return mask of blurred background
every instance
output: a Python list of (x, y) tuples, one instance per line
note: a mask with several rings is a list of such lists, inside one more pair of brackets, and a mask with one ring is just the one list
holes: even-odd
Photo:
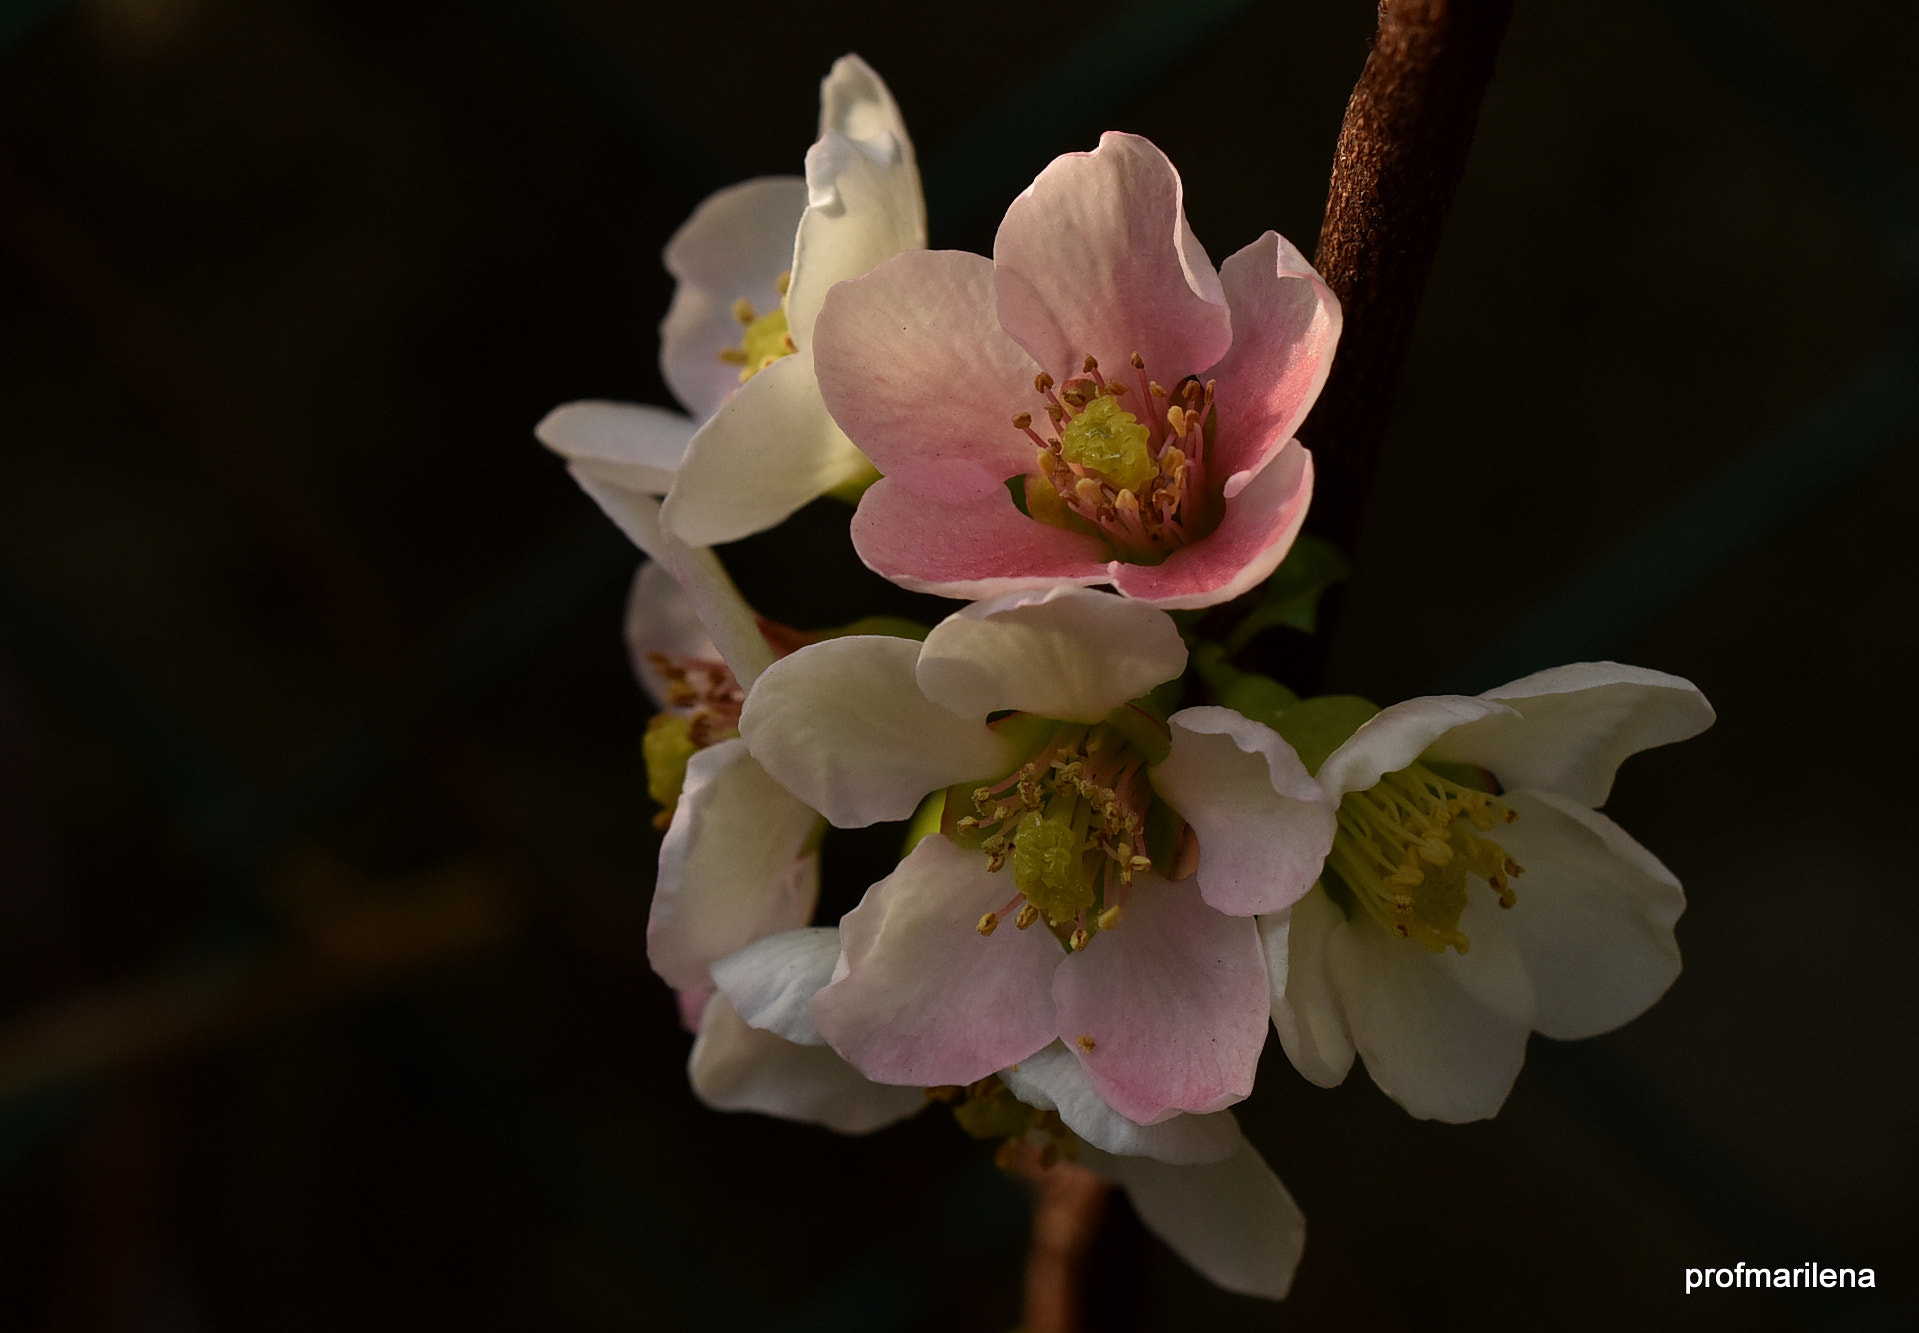
[[(831, 60), (857, 50), (890, 81), (921, 152), (935, 245), (987, 250), (1002, 208), (1048, 158), (1117, 127), (1152, 136), (1183, 170), (1192, 225), (1217, 261), (1272, 226), (1311, 252), (1339, 121), (1374, 23), (1366, 0), (974, 0), (962, 10), (882, 4), (681, 6), (575, 0), (9, 0), (0, 30), (0, 1328), (28, 1330), (1005, 1330), (1017, 1320), (1025, 1199), (938, 1110), (866, 1140), (701, 1108), (683, 1081), (687, 1038), (643, 955), (654, 833), (639, 746), (647, 711), (620, 647), (621, 601), (637, 557), (529, 433), (548, 407), (586, 395), (669, 403), (655, 366), (664, 240), (705, 193), (747, 175), (798, 172)], [(1919, 437), (1919, 9), (1889, 0), (1521, 0), (1440, 254), (1331, 646), (1327, 685), (1379, 698), (1488, 686), (1557, 661), (1614, 656), (1697, 680), (1722, 717), (1706, 737), (1629, 762), (1609, 810), (1687, 884), (1686, 971), (1661, 1005), (1617, 1034), (1571, 1046), (1540, 1039), (1502, 1116), (1464, 1128), (1411, 1121), (1359, 1072), (1332, 1092), (1293, 1077), (1275, 1043), (1241, 1121), (1309, 1215), (1310, 1241), (1292, 1299), (1277, 1306), (1216, 1293), (1117, 1211), (1090, 1273), (1094, 1329), (1914, 1328), (1919, 1229), (1919, 876), (1914, 875)], [(745, 591), (774, 619), (820, 627), (875, 610), (941, 614), (863, 573), (831, 501), (724, 553)], [(1875, 1293), (1681, 1292), (1684, 1267), (1871, 1265)], [(852, 904), (870, 848), (827, 846), (830, 914)]]

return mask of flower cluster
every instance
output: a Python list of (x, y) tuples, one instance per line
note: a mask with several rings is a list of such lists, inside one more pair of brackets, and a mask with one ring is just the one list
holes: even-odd
[[(1677, 976), (1678, 881), (1599, 809), (1627, 755), (1697, 734), (1713, 713), (1688, 681), (1610, 662), (1558, 667), (1484, 693), (1376, 705), (1341, 695), (1302, 700), (1277, 682), (1239, 673), (1176, 612), (1226, 603), (1266, 583), (1293, 549), (1312, 494), (1312, 457), (1293, 435), (1326, 379), (1341, 327), (1338, 301), (1296, 249), (1270, 231), (1215, 268), (1186, 222), (1179, 175), (1152, 143), (1119, 133), (1052, 163), (1009, 208), (991, 257), (927, 250), (913, 149), (892, 99), (871, 69), (847, 56), (824, 81), (820, 132), (801, 179), (754, 180), (708, 199), (666, 249), (679, 288), (662, 330), (662, 370), (691, 415), (597, 401), (557, 408), (538, 433), (651, 559), (636, 581), (627, 630), (637, 672), (659, 707), (643, 747), (663, 836), (648, 951), (696, 1034), (689, 1074), (705, 1101), (864, 1133), (943, 1101), (967, 1132), (1103, 1172), (1127, 1189), (1148, 1227), (1224, 1288), (1282, 1297), (1304, 1244), (1302, 1215), (1227, 1109), (1250, 1095), (1270, 1024), (1297, 1072), (1331, 1086), (1361, 1057), (1377, 1085), (1414, 1115), (1458, 1122), (1494, 1115), (1515, 1080), (1530, 1032), (1571, 1039), (1609, 1030), (1644, 1011)], [(804, 634), (755, 615), (708, 547), (770, 526), (825, 493), (857, 502), (850, 538), (870, 569), (904, 587), (969, 601), (928, 631), (891, 622)], [(816, 922), (822, 835), (891, 822), (904, 824), (899, 861), (837, 922)]]

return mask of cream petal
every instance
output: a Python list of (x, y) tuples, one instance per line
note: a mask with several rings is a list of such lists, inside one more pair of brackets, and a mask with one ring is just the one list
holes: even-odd
[(1171, 1165), (1148, 1157), (1118, 1157), (1090, 1149), (1082, 1150), (1081, 1163), (1121, 1183), (1142, 1222), (1193, 1268), (1226, 1291), (1278, 1300), (1286, 1296), (1305, 1246), (1305, 1220), (1295, 1201), (1253, 1146), (1241, 1139), (1237, 1152), (1219, 1162), (1194, 1166)]
[(737, 737), (696, 752), (689, 760), (685, 783), (661, 849), (657, 882), (647, 928), (648, 958), (657, 973), (678, 990), (710, 985), (709, 969), (718, 960), (765, 935), (806, 925), (817, 899), (818, 857), (804, 850), (816, 832), (820, 817), (771, 779)]
[(1322, 786), (1336, 798), (1347, 792), (1368, 790), (1386, 774), (1399, 771), (1417, 760), (1439, 738), (1455, 728), (1480, 719), (1510, 712), (1502, 703), (1466, 696), (1427, 696), (1392, 705), (1369, 719), (1321, 765), (1317, 777)]
[(670, 388), (697, 420), (708, 419), (739, 386), (738, 367), (718, 360), (720, 350), (741, 344), (741, 327), (733, 313), (736, 300), (746, 299), (760, 314), (775, 309), (781, 299), (776, 279), (793, 266), (796, 231), (807, 202), (807, 183), (798, 177), (761, 177), (724, 189), (705, 199), (669, 241), (662, 258), (678, 285), (660, 331), (662, 372)]
[(957, 847), (944, 836), (927, 837), (841, 921), (842, 971), (813, 1001), (813, 1019), (832, 1047), (868, 1076), (886, 1082), (927, 1086), (971, 1083), (1034, 1054), (1057, 1035), (1050, 981), (1063, 956), (1059, 944), (1044, 929), (1018, 930), (1009, 922), (985, 938), (975, 928), (982, 914), (1000, 908), (1012, 889), (1007, 876), (989, 873), (985, 855)]
[(1270, 728), (1224, 707), (1184, 709), (1170, 718), (1171, 746), (1169, 757), (1150, 771), (1153, 789), (1192, 826), (1199, 843), (1198, 883), (1206, 902), (1223, 913), (1242, 916), (1275, 912), (1293, 904), (1315, 884), (1336, 830), (1336, 805), (1308, 772), (1288, 743)]
[(749, 687), (774, 656), (758, 626), (757, 620), (711, 549), (689, 547), (660, 525), (661, 502), (654, 497), (616, 488), (571, 469), (581, 487), (639, 548), (668, 569), (680, 586), (722, 658), (742, 687)]
[(1513, 882), (1517, 904), (1501, 915), (1536, 988), (1533, 1027), (1549, 1037), (1575, 1040), (1606, 1032), (1641, 1014), (1667, 990), (1682, 967), (1673, 928), (1685, 905), (1683, 891), (1671, 872), (1606, 816), (1553, 792), (1509, 791), (1504, 798), (1522, 817), (1499, 830), (1498, 840), (1525, 869)]
[(1074, 586), (1015, 592), (974, 604), (944, 619), (928, 636), (918, 657), (917, 680), (926, 697), (960, 717), (983, 721), (993, 711), (1014, 709), (1069, 721), (1096, 722), (1121, 705), (1181, 673), (1188, 657), (1185, 645), (1172, 618), (1154, 608)]
[(866, 460), (831, 419), (821, 399), (810, 354), (799, 351), (761, 370), (735, 393), (694, 435), (662, 512), (663, 522), (681, 539), (695, 546), (730, 542), (774, 526), (825, 491), (866, 471)]
[(1144, 1156), (1168, 1163), (1189, 1164), (1216, 1162), (1232, 1155), (1243, 1143), (1231, 1111), (1200, 1115), (1180, 1114), (1151, 1125), (1140, 1125), (1115, 1111), (1096, 1093), (1079, 1060), (1060, 1043), (1056, 1042), (1001, 1073), (1001, 1078), (1013, 1095), (1029, 1105), (1057, 1111), (1065, 1125), (1087, 1143), (1106, 1152), (1124, 1156)]
[(667, 683), (649, 659), (654, 652), (678, 659), (720, 660), (720, 654), (679, 585), (663, 564), (649, 559), (639, 567), (629, 593), (624, 623), (624, 634), (630, 661), (640, 682), (659, 710), (670, 707)]
[(1179, 175), (1159, 148), (1137, 136), (1107, 132), (1093, 152), (1067, 154), (1055, 159), (1010, 206), (996, 237), (994, 257), (998, 319), (1004, 330), (1059, 379), (1078, 372), (1087, 353), (1117, 371), (1134, 352), (1142, 355), (1150, 374), (1166, 385), (1216, 364), (1232, 342), (1232, 321), (1218, 276), (1186, 221)]
[(1356, 1046), (1376, 1084), (1414, 1116), (1457, 1123), (1490, 1117), (1498, 1112), (1523, 1062), (1529, 1026), (1476, 1002), (1417, 942), (1393, 937), (1362, 914), (1334, 930), (1326, 948), (1330, 972)]
[(1495, 896), (1481, 881), (1469, 880), (1467, 904), (1459, 919), (1459, 930), (1469, 939), (1470, 949), (1463, 954), (1451, 949), (1427, 958), (1477, 1003), (1513, 1022), (1534, 1028), (1535, 994), (1532, 977), (1514, 939), (1510, 909), (1500, 909)]
[(1348, 1075), (1356, 1052), (1328, 964), (1328, 945), (1334, 933), (1346, 927), (1345, 916), (1322, 888), (1313, 889), (1287, 912), (1258, 918), (1272, 989), (1272, 1019), (1288, 1058), (1301, 1075), (1322, 1087), (1338, 1086)]
[(1632, 753), (1696, 736), (1711, 725), (1716, 715), (1697, 687), (1679, 676), (1610, 662), (1593, 662), (1552, 668), (1486, 692), (1483, 697), (1500, 701), (1510, 708), (1445, 736), (1434, 746), (1434, 757), (1478, 764), (1493, 772), (1504, 786), (1560, 793), (1590, 808), (1605, 804), (1618, 766)]
[(713, 981), (746, 1023), (801, 1045), (824, 1045), (809, 1009), (813, 998), (831, 979), (840, 956), (839, 931), (832, 927), (809, 927), (770, 934), (719, 960), (711, 967)]
[(965, 720), (926, 699), (913, 678), (920, 645), (909, 640), (883, 636), (849, 636), (807, 646), (769, 666), (745, 700), (740, 726), (749, 749), (781, 783), (841, 828), (909, 818), (927, 793), (960, 781), (991, 777), (1010, 771), (1020, 759), (1005, 739), (979, 721)]
[(857, 56), (841, 57), (822, 84), (820, 137), (807, 154), (808, 207), (799, 224), (788, 301), (788, 324), (797, 345), (806, 350), (825, 294), (835, 283), (862, 275), (892, 254), (926, 245), (925, 208), (913, 148), (896, 105), (881, 78)]
[(912, 1116), (926, 1104), (922, 1089), (871, 1083), (827, 1047), (798, 1045), (745, 1024), (721, 994), (709, 1000), (689, 1060), (689, 1077), (695, 1092), (706, 1105), (720, 1111), (750, 1111), (828, 1128), (844, 1134), (866, 1134)]
[(577, 472), (586, 473), (610, 485), (644, 494), (663, 495), (669, 490), (695, 430), (695, 423), (683, 414), (648, 405), (584, 399), (554, 408), (535, 427), (535, 436), (550, 449), (567, 459)]

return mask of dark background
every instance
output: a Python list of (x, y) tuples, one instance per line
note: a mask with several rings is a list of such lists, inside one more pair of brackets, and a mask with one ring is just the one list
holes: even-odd
[[(1365, 0), (650, 6), (603, 0), (12, 0), (0, 9), (0, 1023), (0, 1328), (31, 1330), (1007, 1329), (1016, 1319), (1024, 1202), (940, 1112), (863, 1140), (699, 1107), (680, 1071), (688, 1042), (642, 951), (653, 834), (638, 743), (646, 713), (617, 636), (633, 553), (529, 434), (547, 407), (583, 395), (668, 402), (654, 365), (665, 238), (707, 191), (751, 174), (797, 172), (830, 61), (856, 49), (890, 81), (921, 151), (936, 244), (987, 250), (1000, 209), (1046, 159), (1116, 127), (1151, 135), (1183, 170), (1193, 226), (1217, 261), (1272, 225), (1311, 251), (1339, 120), (1373, 23)], [(1311, 1218), (1295, 1295), (1279, 1306), (1217, 1294), (1119, 1215), (1100, 1242), (1090, 1280), (1100, 1328), (1914, 1327), (1918, 896), (1913, 663), (1919, 644), (1914, 276), (1919, 273), (1919, 10), (1893, 0), (1521, 0), (1431, 286), (1331, 654), (1330, 685), (1378, 697), (1488, 685), (1558, 661), (1611, 655), (1697, 680), (1722, 716), (1706, 737), (1629, 763), (1610, 811), (1688, 885), (1684, 976), (1644, 1019), (1589, 1044), (1535, 1043), (1501, 1117), (1465, 1128), (1410, 1121), (1359, 1073), (1330, 1093), (1293, 1077), (1275, 1044), (1242, 1121)], [(851, 560), (841, 510), (826, 502), (725, 554), (764, 612), (805, 626), (906, 603)], [(1877, 1294), (1681, 1293), (1684, 1267), (1744, 1263), (1874, 1266)]]

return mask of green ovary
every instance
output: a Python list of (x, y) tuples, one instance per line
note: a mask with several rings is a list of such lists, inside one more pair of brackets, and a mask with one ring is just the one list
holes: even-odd
[(1034, 810), (1021, 817), (1013, 842), (1011, 861), (1016, 887), (1051, 924), (1057, 925), (1072, 919), (1094, 902), (1093, 887), (1085, 868), (1085, 838), (1067, 821)]
[(1098, 476), (1115, 488), (1139, 492), (1158, 470), (1149, 450), (1150, 431), (1112, 397), (1102, 395), (1089, 402), (1060, 432), (1061, 454), (1066, 461)]

